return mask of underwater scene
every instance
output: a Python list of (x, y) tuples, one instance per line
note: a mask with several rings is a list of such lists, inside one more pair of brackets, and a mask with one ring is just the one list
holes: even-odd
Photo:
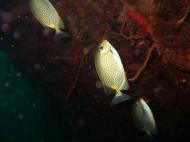
[(189, 131), (190, 127), (190, 0), (0, 0), (0, 142), (162, 142), (166, 141), (179, 142), (188, 141), (190, 137)]

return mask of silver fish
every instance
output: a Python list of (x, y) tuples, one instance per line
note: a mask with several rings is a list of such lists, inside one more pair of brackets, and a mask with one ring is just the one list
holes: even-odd
[(54, 7), (53, 6), (50, 2), (49, 0), (31, 0), (30, 3), (30, 5), (31, 11), (33, 15), (39, 22), (40, 23), (45, 27), (48, 27), (55, 30), (56, 31), (56, 35), (61, 34), (62, 32), (61, 30), (65, 29), (64, 23), (63, 22), (61, 18)]
[(137, 100), (134, 104), (132, 108), (132, 114), (134, 123), (137, 128), (138, 129), (145, 132), (148, 135), (155, 135), (157, 132), (156, 123), (152, 112), (150, 108), (146, 102), (141, 98)]
[(131, 98), (130, 96), (123, 93), (121, 92), (128, 90), (129, 88), (129, 86), (124, 68), (119, 55), (115, 49), (107, 40), (103, 40), (100, 44), (95, 54), (95, 65), (97, 73), (104, 88), (106, 94), (110, 94), (111, 93), (110, 90), (115, 90), (116, 93), (111, 103), (111, 105), (114, 105), (119, 103), (130, 99)]

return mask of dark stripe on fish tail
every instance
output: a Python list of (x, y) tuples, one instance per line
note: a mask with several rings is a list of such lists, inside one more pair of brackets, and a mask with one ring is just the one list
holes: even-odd
[(125, 94), (130, 94), (130, 91), (128, 90), (121, 90), (119, 91)]

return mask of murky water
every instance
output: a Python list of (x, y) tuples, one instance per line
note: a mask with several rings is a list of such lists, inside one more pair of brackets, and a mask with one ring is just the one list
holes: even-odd
[[(0, 141), (3, 142), (56, 142), (63, 141), (63, 134), (60, 129), (57, 122), (50, 116), (45, 106), (35, 94), (35, 92), (28, 83), (22, 74), (16, 70), (13, 65), (9, 64), (6, 53), (4, 51), (0, 51), (0, 67), (1, 65), (0, 72), (0, 111)], [(0, 49), (3, 46), (1, 45)]]
[[(150, 140), (155, 139), (159, 141), (172, 140), (180, 142), (189, 137), (190, 117), (190, 72), (190, 44), (189, 40), (190, 34), (190, 0), (184, 0), (73, 0), (0, 0), (0, 142), (108, 142), (147, 141), (146, 134), (154, 133)], [(102, 47), (103, 51), (111, 57), (118, 54), (120, 57), (111, 59), (105, 58), (107, 68), (104, 68), (105, 73), (96, 69), (101, 63), (94, 64), (97, 59), (95, 55), (100, 51), (100, 44)], [(128, 94), (131, 99), (118, 99), (123, 102), (111, 107), (110, 103), (115, 94), (120, 94), (124, 97)], [(114, 84), (120, 73), (126, 74), (125, 82), (120, 85)], [(100, 74), (109, 80), (107, 84), (101, 79)], [(128, 81), (130, 90), (123, 86)], [(118, 60), (120, 65), (112, 67), (114, 62), (118, 64)], [(115, 74), (123, 65), (124, 69)], [(105, 39), (109, 44), (101, 44)], [(102, 52), (99, 58), (102, 58), (104, 53)], [(110, 95), (105, 94), (110, 91)], [(146, 127), (146, 124), (151, 127)]]

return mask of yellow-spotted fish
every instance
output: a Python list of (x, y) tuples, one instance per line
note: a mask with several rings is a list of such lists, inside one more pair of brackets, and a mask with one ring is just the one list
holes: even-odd
[(132, 108), (132, 114), (134, 122), (134, 123), (137, 128), (138, 129), (145, 132), (147, 135), (152, 136), (150, 135), (155, 135), (157, 132), (156, 123), (152, 112), (150, 108), (146, 102), (141, 98), (137, 100), (134, 104)]
[(33, 15), (39, 22), (40, 23), (45, 27), (48, 27), (55, 30), (56, 31), (56, 35), (64, 33), (61, 31), (66, 28), (65, 27), (64, 24), (61, 18), (54, 7), (53, 6), (50, 2), (49, 0), (31, 0), (30, 3), (30, 5), (31, 11)]
[(100, 44), (95, 54), (95, 65), (97, 73), (104, 88), (106, 94), (110, 94), (111, 93), (110, 90), (114, 90), (116, 92), (114, 97), (111, 103), (111, 105), (115, 105), (122, 102), (130, 99), (131, 97), (128, 95), (123, 93), (130, 88), (127, 80), (123, 65), (122, 64), (120, 57), (115, 49), (107, 40), (103, 40)]

